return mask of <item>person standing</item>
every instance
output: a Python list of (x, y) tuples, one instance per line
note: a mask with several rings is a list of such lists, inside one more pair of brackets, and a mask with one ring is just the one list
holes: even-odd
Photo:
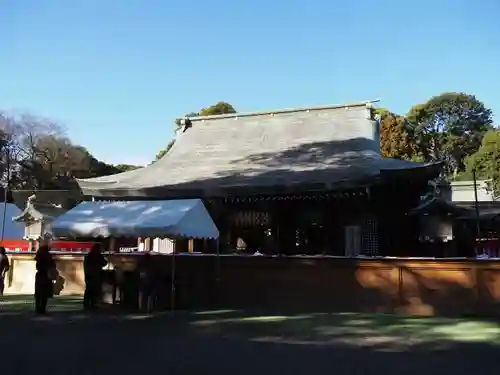
[(103, 269), (108, 263), (102, 253), (102, 249), (101, 244), (97, 243), (92, 246), (92, 247), (88, 254), (85, 256), (84, 263), (85, 284), (85, 288), (83, 305), (84, 309), (94, 309), (100, 301), (102, 291), (103, 275)]
[(7, 273), (10, 269), (10, 265), (9, 260), (6, 253), (6, 249), (4, 247), (0, 247), (0, 296), (3, 296), (4, 292), (5, 284), (5, 280)]
[(36, 264), (35, 287), (35, 311), (39, 314), (46, 314), (48, 299), (52, 297), (53, 293), (53, 281), (56, 270), (56, 266), (50, 250), (49, 246), (44, 245), (39, 248), (35, 257)]

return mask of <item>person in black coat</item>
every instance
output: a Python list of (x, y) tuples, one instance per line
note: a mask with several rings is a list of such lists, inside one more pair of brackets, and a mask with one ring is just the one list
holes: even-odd
[(0, 247), (0, 296), (3, 296), (4, 292), (5, 284), (5, 280), (7, 273), (10, 269), (10, 265), (9, 260), (6, 253), (6, 249), (4, 247)]
[(46, 314), (48, 299), (52, 297), (53, 293), (53, 281), (56, 270), (55, 262), (50, 251), (50, 247), (45, 245), (39, 248), (35, 257), (36, 264), (35, 287), (35, 311), (39, 314)]
[(101, 298), (103, 279), (103, 269), (108, 263), (102, 253), (102, 249), (101, 244), (94, 244), (89, 253), (85, 256), (84, 263), (85, 286), (84, 299), (83, 304), (85, 309), (94, 309), (99, 303)]

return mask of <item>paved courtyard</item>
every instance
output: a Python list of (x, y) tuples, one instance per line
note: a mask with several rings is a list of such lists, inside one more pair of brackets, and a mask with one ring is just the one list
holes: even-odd
[(158, 314), (151, 316), (102, 313), (91, 315), (81, 313), (79, 299), (61, 298), (52, 301), (52, 314), (47, 317), (37, 317), (30, 311), (31, 300), (21, 297), (4, 297), (0, 302), (0, 353), (5, 373), (32, 374), (38, 371), (56, 374), (87, 374), (136, 373), (146, 371), (188, 375), (201, 374), (358, 374), (427, 374), (446, 373), (478, 375), (483, 374), (497, 374), (500, 370), (498, 355), (500, 347), (500, 323), (473, 319), (413, 318), (384, 315), (343, 314), (287, 314), (222, 310)]

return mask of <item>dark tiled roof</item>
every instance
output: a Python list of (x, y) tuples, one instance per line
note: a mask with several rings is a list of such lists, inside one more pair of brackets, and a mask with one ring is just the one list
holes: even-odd
[(371, 104), (360, 103), (351, 105), (296, 109), (268, 112), (200, 117), (190, 119), (187, 126), (179, 132), (176, 142), (170, 151), (159, 161), (145, 168), (110, 176), (78, 181), (84, 195), (105, 196), (159, 196), (180, 195), (187, 191), (188, 195), (207, 196), (225, 195), (229, 190), (242, 189), (248, 192), (281, 189), (289, 189), (293, 187), (331, 189), (368, 180), (378, 176), (384, 170), (396, 170), (422, 167), (422, 164), (390, 159), (381, 158), (379, 152), (379, 129), (372, 116)]
[(411, 210), (410, 214), (416, 214), (439, 215), (451, 215), (456, 217), (469, 215), (471, 212), (471, 210), (467, 208), (458, 206), (454, 202), (450, 202), (441, 198), (435, 197), (431, 199), (427, 200), (423, 202), (418, 206)]

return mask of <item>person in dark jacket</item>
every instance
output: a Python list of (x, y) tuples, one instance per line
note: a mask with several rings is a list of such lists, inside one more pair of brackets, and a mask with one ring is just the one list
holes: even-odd
[(46, 314), (48, 299), (52, 297), (53, 293), (53, 281), (56, 268), (54, 260), (50, 252), (50, 247), (45, 245), (39, 248), (35, 257), (36, 264), (35, 287), (35, 311), (39, 314)]
[(4, 292), (5, 284), (5, 280), (7, 273), (10, 269), (10, 265), (9, 260), (6, 253), (6, 249), (4, 247), (0, 247), (0, 296), (3, 296)]
[(108, 263), (104, 256), (102, 254), (102, 248), (100, 243), (94, 245), (85, 257), (84, 262), (85, 288), (83, 305), (84, 303), (84, 309), (94, 309), (99, 303), (101, 298), (103, 278), (103, 269)]

